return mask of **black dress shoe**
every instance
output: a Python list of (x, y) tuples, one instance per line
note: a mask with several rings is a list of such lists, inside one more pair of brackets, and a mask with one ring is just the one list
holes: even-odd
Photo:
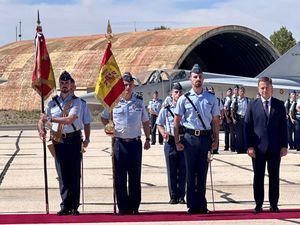
[(275, 207), (270, 207), (270, 212), (279, 213), (280, 211), (278, 207), (277, 206)]
[(72, 215), (80, 215), (79, 211), (76, 209), (72, 209)]
[(179, 199), (178, 203), (181, 204), (186, 204), (186, 201), (183, 199)]
[(262, 207), (255, 207), (253, 211), (254, 214), (257, 214), (262, 212), (262, 210), (263, 212)]
[(61, 209), (61, 210), (57, 212), (57, 214), (58, 216), (69, 215), (71, 214), (71, 210), (67, 209)]
[(137, 210), (133, 210), (132, 213), (132, 215), (138, 215), (139, 213), (139, 211)]
[(207, 209), (200, 209), (199, 212), (199, 214), (210, 214), (211, 212)]
[(198, 214), (199, 212), (199, 210), (193, 208), (189, 208), (187, 211), (187, 214), (191, 215), (194, 214)]
[(171, 199), (169, 202), (169, 204), (178, 204), (178, 200), (174, 199)]

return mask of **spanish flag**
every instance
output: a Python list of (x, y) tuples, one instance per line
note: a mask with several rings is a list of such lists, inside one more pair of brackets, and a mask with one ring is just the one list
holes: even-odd
[(46, 43), (44, 36), (42, 32), (42, 27), (38, 24), (37, 29), (36, 27), (35, 46), (35, 63), (34, 70), (32, 76), (32, 86), (37, 92), (37, 93), (45, 99), (47, 99), (56, 87), (55, 79), (52, 66), (49, 55), (47, 50)]
[(119, 68), (111, 50), (111, 42), (108, 42), (107, 47), (103, 56), (100, 68), (99, 76), (96, 84), (95, 91), (96, 98), (103, 104), (105, 108), (109, 110), (110, 109), (114, 107), (114, 106), (118, 101), (122, 94), (125, 89), (125, 88), (121, 74)]

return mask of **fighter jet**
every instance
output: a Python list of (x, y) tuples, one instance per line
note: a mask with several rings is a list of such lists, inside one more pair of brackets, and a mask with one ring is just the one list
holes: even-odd
[[(300, 43), (298, 43), (263, 71), (254, 78), (223, 74), (204, 72), (204, 86), (208, 87), (213, 85), (216, 95), (222, 98), (225, 97), (226, 91), (229, 87), (233, 87), (235, 85), (244, 86), (246, 90), (246, 95), (251, 98), (255, 98), (258, 91), (257, 88), (257, 84), (259, 77), (266, 76), (271, 77), (273, 81), (273, 89), (274, 87), (273, 96), (283, 100), (287, 99), (290, 91), (295, 90), (300, 92)], [(134, 91), (142, 95), (146, 106), (152, 97), (154, 91), (158, 91), (159, 97), (163, 99), (169, 95), (173, 83), (179, 82), (185, 91), (191, 90), (191, 83), (189, 80), (190, 70), (170, 69), (159, 69), (147, 72), (146, 76), (148, 79), (143, 84), (138, 78), (138, 74), (134, 77), (136, 85)], [(84, 99), (90, 104), (100, 104), (94, 96), (93, 92), (81, 97)]]
[(3, 78), (0, 76), (0, 84), (1, 84), (7, 81), (7, 80)]

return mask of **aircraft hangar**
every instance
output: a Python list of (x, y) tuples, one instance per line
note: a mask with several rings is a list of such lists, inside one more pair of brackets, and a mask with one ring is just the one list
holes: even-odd
[[(154, 30), (139, 32), (132, 32), (115, 34), (112, 43), (112, 50), (122, 73), (129, 70), (134, 74), (139, 74), (138, 78), (142, 81), (146, 79), (142, 72), (158, 69), (190, 69), (194, 63), (199, 63), (204, 71), (224, 74), (254, 77), (279, 57), (279, 53), (273, 46), (269, 40), (257, 32), (246, 27), (233, 25), (225, 26), (197, 27), (192, 28), (161, 30)], [(81, 93), (85, 93), (89, 90), (93, 90), (98, 76), (100, 64), (106, 44), (105, 35), (92, 35), (88, 36), (57, 38), (51, 39), (46, 37), (47, 45), (57, 83), (60, 73), (65, 70), (72, 74)], [(0, 47), (0, 75), (8, 81), (0, 85), (0, 109), (30, 110), (35, 109), (40, 109), (40, 98), (31, 87), (31, 76), (34, 64), (34, 49), (33, 40), (16, 42)]]

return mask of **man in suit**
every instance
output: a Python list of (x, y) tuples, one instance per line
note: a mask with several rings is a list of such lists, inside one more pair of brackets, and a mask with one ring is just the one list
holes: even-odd
[(287, 154), (287, 145), (288, 141), (287, 136), (287, 124), (285, 108), (283, 102), (271, 96), (273, 93), (272, 80), (268, 77), (261, 77), (258, 81), (258, 90), (261, 96), (250, 103), (245, 116), (245, 142), (248, 154), (252, 159), (254, 175), (254, 181), (253, 186), (256, 205), (254, 213), (261, 213), (264, 199), (264, 181), (266, 162), (269, 176), (269, 192), (270, 212), (279, 212), (278, 204), (279, 194), (279, 175), (281, 158)]

